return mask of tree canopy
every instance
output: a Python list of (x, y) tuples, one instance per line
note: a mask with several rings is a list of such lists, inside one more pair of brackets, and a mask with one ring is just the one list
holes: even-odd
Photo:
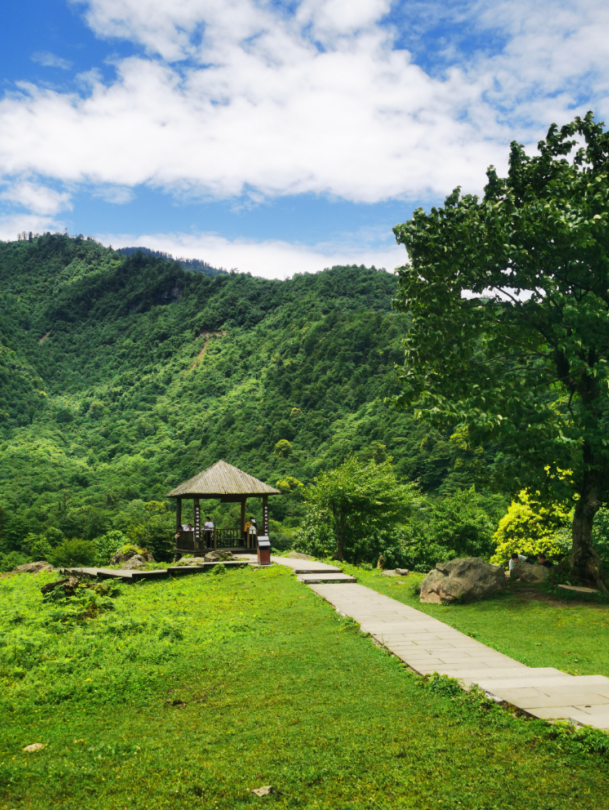
[(411, 483), (402, 483), (397, 479), (390, 458), (378, 464), (374, 461), (365, 463), (352, 454), (339, 468), (322, 474), (309, 489), (305, 497), (310, 505), (316, 507), (329, 518), (336, 545), (335, 557), (343, 561), (347, 552), (355, 550), (358, 542), (364, 538), (368, 540), (378, 534), (389, 534), (410, 514), (417, 499), (417, 487)]
[(407, 248), (410, 263), (400, 269), (397, 308), (411, 315), (400, 403), (418, 408), (418, 414), (436, 423), (465, 426), (471, 447), (494, 442), (502, 453), (497, 469), (503, 473), (504, 485), (515, 492), (526, 486), (574, 501), (572, 568), (581, 579), (605, 587), (592, 541), (593, 517), (609, 496), (607, 422), (609, 394), (609, 137), (591, 113), (559, 129), (552, 124), (536, 155), (527, 155), (523, 146), (512, 142), (507, 177), (501, 178), (491, 166), (483, 198), (454, 191), (441, 207), (415, 211), (411, 220), (394, 228), (397, 241)]

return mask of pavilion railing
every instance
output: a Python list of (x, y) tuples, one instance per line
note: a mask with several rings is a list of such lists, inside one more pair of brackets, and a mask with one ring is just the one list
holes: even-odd
[[(211, 540), (211, 547), (208, 543), (208, 539), (202, 529), (199, 548), (238, 547), (256, 548), (256, 534), (247, 533), (238, 528), (218, 528), (213, 530)], [(188, 531), (180, 530), (176, 543), (179, 548), (185, 550), (197, 550), (194, 535), (194, 531)]]
[(230, 546), (247, 547), (256, 547), (256, 535), (244, 532), (238, 528), (223, 528), (214, 530), (213, 535), (214, 548)]

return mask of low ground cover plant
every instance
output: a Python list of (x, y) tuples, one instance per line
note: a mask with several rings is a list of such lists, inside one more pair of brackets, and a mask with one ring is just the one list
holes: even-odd
[[(248, 569), (124, 586), (113, 600), (115, 609), (65, 621), (53, 620), (53, 604), (46, 604), (39, 588), (54, 575), (8, 575), (0, 581), (0, 808), (117, 810), (121, 808), (194, 808), (243, 809), (267, 801), (280, 808), (430, 808), (580, 810), (604, 806), (609, 785), (605, 753), (571, 749), (564, 739), (551, 740), (546, 725), (471, 706), (456, 689), (438, 682), (427, 688), (395, 658), (378, 649), (347, 620), (282, 569)], [(262, 801), (250, 791), (263, 785), (273, 785), (280, 792)], [(37, 742), (46, 746), (29, 754), (22, 749)]]

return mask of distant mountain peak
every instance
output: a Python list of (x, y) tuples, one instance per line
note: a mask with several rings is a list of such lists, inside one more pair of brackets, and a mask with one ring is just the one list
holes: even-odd
[(197, 259), (190, 259), (182, 257), (175, 257), (171, 254), (166, 252), (154, 250), (146, 247), (138, 246), (133, 247), (125, 247), (117, 249), (117, 252), (126, 256), (130, 256), (138, 252), (156, 258), (177, 262), (185, 269), (193, 272), (197, 272), (212, 277), (227, 273), (226, 269), (220, 268), (216, 268), (204, 261)]

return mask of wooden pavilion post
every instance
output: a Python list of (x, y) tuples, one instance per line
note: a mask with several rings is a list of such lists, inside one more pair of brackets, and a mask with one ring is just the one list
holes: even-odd
[(247, 547), (247, 537), (245, 532), (246, 514), (246, 498), (244, 497), (241, 502), (241, 530), (243, 538), (244, 544)]
[(178, 496), (176, 506), (176, 533), (181, 532), (182, 524), (182, 498)]
[(199, 498), (195, 497), (193, 500), (194, 504), (194, 534), (195, 548), (199, 548), (201, 534), (200, 529), (200, 503)]
[(263, 495), (263, 531), (262, 533), (265, 537), (269, 535), (269, 514), (268, 499), (268, 495)]

